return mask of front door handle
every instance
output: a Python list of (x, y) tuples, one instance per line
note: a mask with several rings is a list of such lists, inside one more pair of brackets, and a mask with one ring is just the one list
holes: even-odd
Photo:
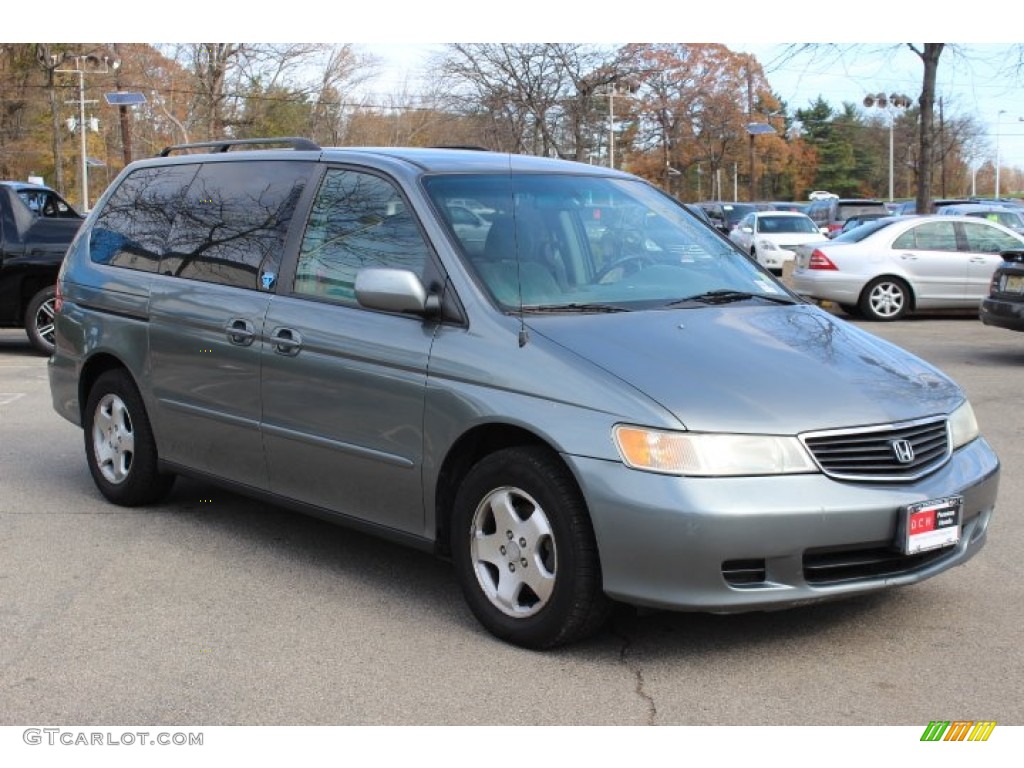
[(250, 346), (253, 342), (255, 338), (255, 327), (252, 321), (242, 318), (232, 318), (227, 323), (225, 328), (229, 342), (239, 346)]
[(298, 332), (292, 329), (283, 327), (278, 327), (273, 330), (270, 339), (274, 347), (276, 353), (288, 356), (296, 356), (300, 351), (302, 344), (302, 337)]

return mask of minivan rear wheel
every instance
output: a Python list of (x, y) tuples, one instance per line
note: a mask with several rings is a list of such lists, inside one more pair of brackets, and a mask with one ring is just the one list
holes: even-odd
[(539, 649), (569, 643), (596, 632), (607, 620), (612, 602), (604, 595), (596, 542), (582, 495), (568, 470), (555, 454), (544, 448), (522, 446), (500, 450), (484, 458), (469, 470), (457, 493), (451, 530), (453, 559), (464, 595), (475, 617), (495, 636), (521, 646)]
[(88, 465), (94, 481), (101, 492), (109, 501), (124, 506), (139, 506), (156, 502), (165, 496), (174, 482), (174, 475), (161, 473), (158, 469), (158, 459), (154, 438), (141, 396), (128, 374), (122, 370), (111, 370), (100, 375), (90, 390), (84, 416), (84, 436)]

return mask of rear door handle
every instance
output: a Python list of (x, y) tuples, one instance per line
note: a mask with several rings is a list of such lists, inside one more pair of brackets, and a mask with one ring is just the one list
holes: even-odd
[(274, 329), (271, 335), (270, 340), (274, 346), (274, 352), (287, 356), (296, 356), (300, 351), (302, 344), (302, 337), (298, 332), (292, 329), (283, 327), (279, 327)]
[(225, 328), (229, 342), (236, 345), (243, 346), (250, 346), (253, 342), (255, 338), (255, 326), (252, 321), (242, 318), (232, 318), (227, 323)]
[(920, 257), (912, 253), (904, 253), (900, 255), (900, 259), (907, 260), (916, 260)]

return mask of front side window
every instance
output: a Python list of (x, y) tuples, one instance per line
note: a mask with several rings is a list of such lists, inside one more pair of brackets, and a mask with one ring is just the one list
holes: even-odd
[(179, 277), (252, 289), (273, 287), (280, 264), (284, 242), (296, 205), (314, 165), (310, 163), (290, 161), (229, 161), (202, 164), (180, 207), (170, 238), (170, 246), (160, 263), (160, 272)]
[(425, 281), (429, 251), (415, 220), (398, 190), (391, 182), (375, 175), (351, 170), (331, 169), (326, 174), (313, 206), (300, 249), (293, 293), (321, 298), (338, 303), (357, 306), (354, 287), (357, 274), (365, 268), (389, 268), (410, 270)]
[(1004, 250), (1021, 248), (1022, 242), (1013, 236), (996, 228), (979, 223), (966, 221), (962, 224), (968, 251), (974, 253), (998, 253)]

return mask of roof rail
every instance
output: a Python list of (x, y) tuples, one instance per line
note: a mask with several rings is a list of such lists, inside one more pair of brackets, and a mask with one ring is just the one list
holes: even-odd
[(278, 138), (232, 139), (190, 143), (168, 146), (161, 150), (158, 157), (168, 157), (172, 152), (197, 148), (209, 148), (213, 153), (225, 153), (232, 147), (278, 144), (286, 144), (295, 150), (319, 151), (323, 148), (309, 139), (298, 137), (279, 137)]
[(433, 149), (465, 150), (488, 152), (490, 150), (486, 147), (475, 145), (435, 145), (428, 148)]

